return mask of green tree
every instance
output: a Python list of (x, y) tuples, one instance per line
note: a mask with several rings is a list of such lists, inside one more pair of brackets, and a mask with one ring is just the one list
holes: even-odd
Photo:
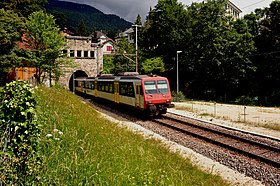
[(0, 8), (4, 8), (6, 10), (12, 10), (19, 14), (20, 16), (24, 17), (28, 17), (32, 12), (36, 11), (43, 10), (44, 5), (47, 3), (47, 0), (6, 0), (0, 2)]
[(137, 25), (141, 25), (142, 27), (142, 19), (140, 15), (138, 13), (135, 23)]
[(241, 87), (246, 80), (248, 73), (255, 69), (249, 58), (254, 50), (254, 44), (252, 36), (245, 21), (235, 21), (230, 17), (225, 16), (225, 0), (211, 0), (201, 3), (194, 3), (190, 6), (186, 8), (175, 0), (159, 0), (154, 9), (150, 11), (146, 21), (141, 42), (141, 46), (144, 53), (151, 57), (162, 56), (165, 64), (166, 69), (170, 71), (171, 84), (175, 84), (176, 66), (175, 57), (178, 50), (184, 51), (179, 56), (179, 72), (180, 86), (183, 91), (202, 99), (206, 99), (211, 97), (218, 100), (222, 97), (231, 93), (233, 99), (239, 91), (243, 91)]
[(29, 65), (36, 68), (36, 74), (37, 82), (40, 83), (45, 80), (47, 74), (54, 74), (59, 77), (61, 66), (63, 65), (67, 65), (69, 61), (62, 59), (61, 51), (65, 44), (65, 40), (64, 36), (60, 33), (59, 29), (55, 23), (53, 16), (45, 13), (42, 11), (38, 11), (40, 12), (35, 12), (30, 15), (26, 23), (26, 38), (27, 38), (25, 42), (26, 46), (24, 50), (25, 54), (25, 60), (28, 61)]
[(88, 30), (83, 20), (81, 20), (79, 24), (78, 31), (77, 29), (77, 34), (80, 36), (88, 36), (89, 34)]
[(141, 36), (139, 39), (139, 45), (143, 51), (145, 55), (149, 56), (149, 58), (160, 56), (162, 57), (165, 63), (167, 70), (173, 69), (175, 64), (173, 59), (175, 54), (177, 50), (182, 50), (184, 42), (187, 42), (186, 38), (188, 38), (189, 31), (188, 30), (189, 21), (189, 17), (183, 5), (175, 0), (159, 0), (155, 8), (150, 11), (145, 24), (143, 28)]
[(108, 55), (106, 56), (104, 56), (103, 59), (103, 72), (101, 73), (106, 74), (110, 74), (114, 73), (115, 66), (114, 63), (114, 56)]
[(165, 71), (163, 70), (165, 70), (163, 61), (161, 57), (154, 57), (156, 58), (147, 59), (142, 62), (140, 67), (140, 71), (144, 74), (159, 74), (163, 72)]
[(280, 105), (280, 90), (279, 86), (274, 86), (280, 84), (280, 64), (279, 60), (280, 56), (280, 24), (279, 26), (280, 18), (280, 0), (274, 0), (270, 5), (270, 6), (263, 9), (257, 9), (254, 14), (245, 17), (246, 21), (250, 22), (252, 26), (255, 30), (255, 44), (257, 49), (256, 53), (251, 57), (257, 67), (257, 71), (255, 77), (255, 85), (254, 90), (258, 97), (261, 104)]
[[(231, 17), (225, 16), (225, 9), (224, 7), (225, 1), (212, 0), (205, 3), (194, 3), (187, 9), (192, 18), (191, 22), (192, 34), (189, 41), (190, 45), (186, 46), (187, 51), (185, 57), (189, 60), (185, 63), (189, 67), (186, 69), (191, 75), (189, 83), (192, 87), (198, 97), (205, 99), (210, 98), (221, 101), (228, 101), (225, 99), (233, 99), (237, 95), (239, 91), (243, 91), (241, 88), (241, 82), (245, 79), (247, 73), (254, 69), (252, 62), (248, 58), (250, 54), (254, 51), (253, 38), (248, 29), (246, 23), (240, 20), (233, 21)], [(219, 98), (224, 96), (224, 99)]]
[(16, 49), (17, 44), (21, 39), (22, 34), (21, 32), (24, 27), (24, 23), (23, 19), (18, 16), (17, 14), (10, 10), (8, 10), (0, 9), (0, 45), (1, 49), (0, 54), (0, 71), (2, 72), (9, 67), (14, 67), (18, 64), (20, 60), (18, 59), (15, 51)]
[(112, 72), (116, 74), (120, 72), (131, 71), (135, 71), (135, 49), (133, 45), (128, 42), (125, 38), (121, 38), (123, 39), (119, 42), (117, 44), (115, 47), (116, 54), (114, 56), (113, 62), (115, 66)]
[(61, 13), (56, 11), (54, 11), (50, 13), (54, 16), (55, 22), (60, 28), (62, 31), (66, 26), (67, 28), (67, 21), (64, 15), (64, 14)]

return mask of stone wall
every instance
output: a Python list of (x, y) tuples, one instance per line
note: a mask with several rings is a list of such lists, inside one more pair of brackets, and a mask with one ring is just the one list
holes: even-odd
[(66, 36), (67, 41), (67, 45), (63, 51), (63, 53), (67, 54), (68, 57), (72, 57), (77, 64), (77, 67), (70, 69), (72, 68), (64, 69), (64, 70), (63, 74), (59, 80), (60, 84), (65, 87), (69, 89), (69, 80), (70, 82), (74, 72), (81, 71), (82, 71), (90, 77), (97, 76), (103, 69), (103, 53), (102, 49), (99, 45), (99, 43), (92, 43), (92, 38), (90, 37), (72, 36)]

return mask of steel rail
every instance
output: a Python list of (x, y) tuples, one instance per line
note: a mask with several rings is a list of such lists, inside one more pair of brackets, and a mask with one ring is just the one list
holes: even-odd
[[(203, 127), (196, 124), (191, 124), (181, 120), (176, 120), (175, 118), (171, 118), (165, 115), (162, 119), (152, 119), (152, 121), (160, 124), (172, 129), (192, 136), (223, 147), (237, 152), (248, 156), (254, 159), (256, 159), (271, 165), (275, 167), (280, 168), (280, 159), (277, 157), (280, 157), (279, 148), (267, 145), (263, 143), (259, 143), (255, 141), (246, 139), (232, 134), (228, 134), (228, 132), (223, 132), (208, 128), (204, 126)], [(175, 125), (182, 125), (179, 127)], [(171, 123), (175, 122), (175, 124)], [(233, 132), (236, 132), (233, 130), (232, 128)]]

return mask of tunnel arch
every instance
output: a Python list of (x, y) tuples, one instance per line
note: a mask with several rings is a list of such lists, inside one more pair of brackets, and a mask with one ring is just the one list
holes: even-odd
[[(87, 73), (82, 70), (77, 70), (73, 72), (69, 80), (69, 84), (68, 87), (69, 85), (69, 90), (73, 92), (73, 84), (75, 83), (73, 79), (73, 78), (82, 77), (88, 77)], [(76, 84), (75, 85), (76, 87)]]

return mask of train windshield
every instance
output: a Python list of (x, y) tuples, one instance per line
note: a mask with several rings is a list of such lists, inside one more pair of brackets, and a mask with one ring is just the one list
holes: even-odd
[(146, 94), (156, 94), (157, 92), (156, 85), (156, 81), (145, 81), (144, 83), (144, 87)]
[(168, 88), (168, 84), (166, 80), (158, 80), (156, 81), (145, 81), (144, 83), (145, 93), (148, 94), (159, 94), (157, 93), (163, 94), (167, 94), (169, 92)]
[(158, 87), (158, 89), (159, 93), (163, 94), (167, 94), (168, 92), (168, 85), (166, 80), (159, 80), (157, 81)]

